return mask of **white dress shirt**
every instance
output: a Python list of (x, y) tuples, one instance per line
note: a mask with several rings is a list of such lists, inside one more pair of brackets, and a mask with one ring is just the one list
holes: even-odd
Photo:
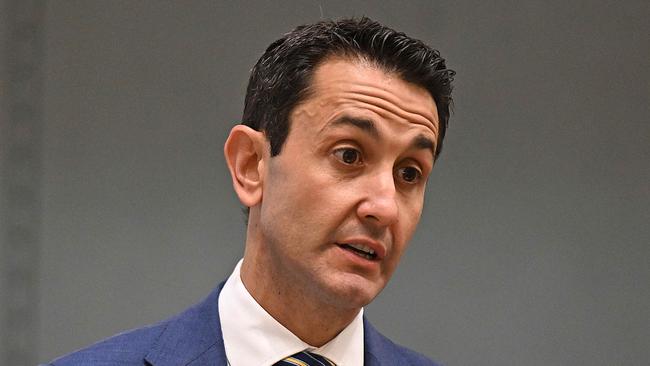
[(218, 305), (226, 356), (231, 366), (271, 366), (275, 363), (287, 357), (304, 350), (319, 354), (331, 360), (338, 366), (358, 366), (363, 365), (364, 342), (363, 335), (363, 308), (349, 325), (331, 341), (319, 348), (311, 346), (301, 340), (277, 321), (260, 306), (249, 293), (241, 280), (240, 271), (242, 261), (241, 259), (226, 282), (219, 296)]

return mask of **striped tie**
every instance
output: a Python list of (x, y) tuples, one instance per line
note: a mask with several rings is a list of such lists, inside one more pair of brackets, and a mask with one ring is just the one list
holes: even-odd
[(336, 366), (335, 363), (324, 357), (316, 354), (305, 351), (301, 352), (286, 358), (280, 361), (272, 366)]

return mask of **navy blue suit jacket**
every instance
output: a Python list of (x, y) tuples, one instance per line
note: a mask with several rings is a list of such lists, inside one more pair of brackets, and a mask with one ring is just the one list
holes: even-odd
[[(178, 366), (182, 365), (201, 366), (226, 366), (227, 362), (224, 347), (218, 309), (218, 296), (223, 286), (223, 282), (203, 301), (174, 317), (154, 325), (125, 332), (53, 361), (49, 366), (80, 366), (84, 365), (103, 366)], [(437, 366), (433, 362), (421, 355), (398, 345), (383, 336), (364, 318), (364, 366), (426, 365)]]

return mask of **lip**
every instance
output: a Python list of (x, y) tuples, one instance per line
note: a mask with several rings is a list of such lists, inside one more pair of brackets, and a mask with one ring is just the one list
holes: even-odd
[(336, 241), (336, 245), (348, 244), (352, 244), (366, 246), (370, 248), (374, 251), (376, 256), (374, 259), (376, 261), (381, 261), (385, 257), (387, 250), (383, 244), (378, 241), (365, 237), (351, 237)]

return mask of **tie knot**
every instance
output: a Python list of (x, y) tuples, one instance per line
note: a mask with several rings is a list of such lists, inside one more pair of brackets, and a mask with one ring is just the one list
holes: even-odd
[(274, 366), (336, 366), (334, 362), (320, 355), (306, 351), (303, 351), (298, 353), (284, 359), (276, 363)]

